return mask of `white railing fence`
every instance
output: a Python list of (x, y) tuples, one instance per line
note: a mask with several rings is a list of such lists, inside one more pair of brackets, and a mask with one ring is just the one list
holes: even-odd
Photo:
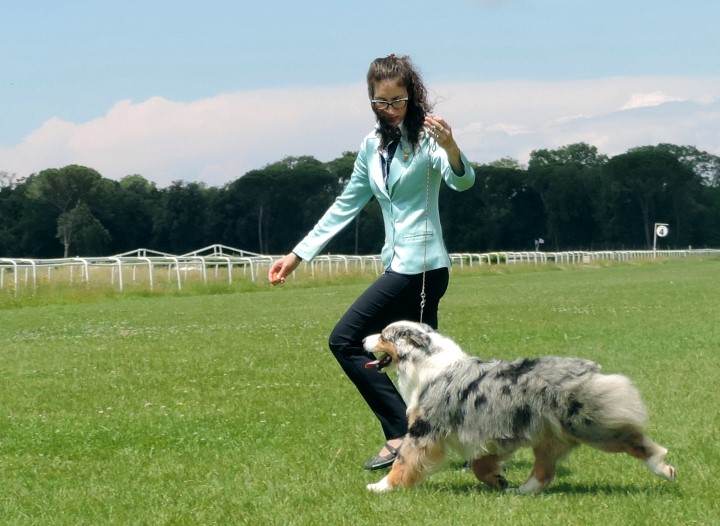
[[(130, 283), (145, 286), (152, 292), (158, 282), (169, 283), (179, 290), (190, 280), (206, 283), (211, 281), (232, 283), (236, 280), (264, 280), (271, 263), (281, 256), (263, 255), (220, 245), (212, 245), (188, 254), (174, 255), (143, 249), (107, 257), (79, 257), (55, 259), (37, 259), (0, 257), (0, 291), (16, 293), (25, 288), (35, 289), (42, 285), (59, 283), (109, 285), (121, 291)], [(461, 268), (488, 265), (545, 264), (580, 264), (601, 261), (627, 261), (635, 259), (676, 258), (707, 256), (720, 257), (720, 249), (689, 249), (685, 250), (576, 251), (558, 252), (518, 252), (506, 251), (482, 253), (452, 253), (451, 258), (455, 268)], [(303, 262), (298, 270), (312, 275), (356, 272), (380, 274), (383, 269), (379, 255), (358, 256), (354, 255), (320, 255), (311, 262)]]

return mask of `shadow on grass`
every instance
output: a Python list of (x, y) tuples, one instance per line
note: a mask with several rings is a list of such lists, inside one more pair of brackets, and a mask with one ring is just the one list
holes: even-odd
[(554, 483), (546, 490), (545, 494), (604, 495), (635, 495), (648, 494), (677, 495), (682, 493), (681, 488), (677, 485), (669, 482), (655, 485), (649, 484), (620, 484), (604, 483), (594, 484), (566, 483), (559, 481)]
[[(575, 495), (634, 496), (647, 494), (668, 495), (682, 495), (682, 489), (677, 484), (667, 483), (654, 485), (648, 484), (578, 483), (571, 483), (556, 480), (541, 494), (546, 496), (553, 495)], [(467, 471), (471, 479), (462, 482), (434, 481), (430, 478), (422, 482), (421, 486), (434, 493), (446, 493), (456, 494), (481, 493), (491, 495), (511, 495), (526, 496), (518, 494), (496, 490), (488, 487), (473, 478), (472, 472)], [(519, 484), (511, 482), (511, 489), (516, 489)], [(526, 495), (531, 498), (534, 495)]]
[[(682, 495), (682, 488), (676, 483), (664, 482), (657, 478), (655, 485), (653, 476), (649, 475), (647, 483), (633, 484), (599, 482), (595, 483), (574, 483), (563, 481), (563, 476), (567, 476), (574, 470), (560, 464), (557, 469), (557, 477), (541, 495), (604, 495), (609, 496), (650, 494), (673, 495)], [(453, 460), (448, 463), (445, 469), (450, 470), (461, 471), (469, 477), (466, 481), (458, 482), (453, 482), (446, 480), (432, 481), (432, 473), (420, 485), (432, 492), (449, 492), (455, 494), (460, 494), (481, 492), (486, 494), (513, 495), (512, 492), (504, 492), (490, 488), (477, 480), (468, 465), (460, 461)], [(523, 459), (513, 459), (508, 464), (508, 471), (527, 471), (527, 473), (508, 481), (511, 489), (515, 489), (526, 480), (532, 470), (533, 462)]]
[[(598, 495), (613, 496), (650, 494), (669, 495), (682, 495), (682, 488), (676, 483), (658, 481), (653, 485), (653, 479), (651, 475), (647, 483), (633, 484), (600, 482), (596, 483), (573, 483), (562, 480), (563, 476), (567, 476), (573, 471), (569, 468), (561, 465), (558, 469), (556, 478), (541, 495)], [(522, 495), (492, 489), (477, 480), (469, 467), (461, 462), (450, 461), (445, 469), (463, 472), (468, 477), (466, 481), (433, 480), (432, 474), (419, 485), (430, 492), (459, 494), (478, 493), (502, 495)], [(515, 489), (526, 480), (532, 468), (532, 462), (524, 460), (512, 460), (512, 471), (527, 470), (527, 474), (519, 477), (515, 480), (509, 480), (511, 489)]]

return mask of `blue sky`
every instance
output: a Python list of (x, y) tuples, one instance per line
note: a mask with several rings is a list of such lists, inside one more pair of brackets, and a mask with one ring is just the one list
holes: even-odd
[(392, 52), (411, 55), (437, 102), (435, 112), (450, 121), (460, 145), (472, 161), (489, 162), (507, 156), (524, 162), (531, 151), (585, 140), (611, 156), (632, 147), (665, 142), (688, 144), (720, 155), (720, 4), (717, 0), (423, 0), (399, 4), (330, 0), (278, 1), (203, 1), (0, 0), (0, 170), (23, 177), (42, 169), (82, 163), (115, 180), (136, 172), (164, 187), (173, 180), (201, 181), (218, 186), (288, 155), (313, 155), (324, 162), (356, 148), (372, 125), (363, 82), (369, 61)]

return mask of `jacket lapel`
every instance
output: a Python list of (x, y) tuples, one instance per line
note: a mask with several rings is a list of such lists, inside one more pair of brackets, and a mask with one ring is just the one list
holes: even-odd
[(407, 169), (413, 161), (414, 153), (412, 150), (411, 146), (403, 136), (395, 154), (394, 158), (391, 164), (387, 184), (388, 192), (391, 196), (392, 194), (394, 186), (404, 177), (407, 172)]
[(381, 193), (387, 196), (389, 195), (385, 184), (382, 163), (382, 155), (379, 150), (379, 146), (374, 151), (370, 157), (371, 161), (368, 168), (370, 176), (374, 184)]

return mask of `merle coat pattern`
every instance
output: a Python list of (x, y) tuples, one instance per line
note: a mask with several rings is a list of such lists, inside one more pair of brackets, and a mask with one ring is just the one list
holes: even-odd
[(581, 443), (609, 452), (624, 452), (643, 461), (654, 474), (669, 480), (675, 479), (675, 469), (663, 461), (667, 451), (644, 435), (647, 413), (638, 391), (627, 377), (616, 374), (604, 375), (599, 365), (589, 360), (549, 356), (511, 361), (486, 361), (467, 355), (451, 340), (424, 324), (402, 321), (391, 324), (379, 334), (366, 337), (364, 344), (366, 350), (376, 354), (379, 359), (372, 363), (381, 371), (394, 364), (398, 371), (398, 387), (408, 406), (409, 429), (390, 473), (378, 483), (368, 485), (369, 491), (382, 492), (398, 487), (410, 487), (419, 482), (425, 474), (444, 459), (447, 446), (453, 447), (468, 459), (477, 478), (493, 488), (506, 489), (510, 485), (501, 473), (503, 464), (519, 447), (532, 447), (535, 455), (535, 462), (528, 480), (516, 490), (523, 493), (541, 493), (555, 477), (557, 463)]

